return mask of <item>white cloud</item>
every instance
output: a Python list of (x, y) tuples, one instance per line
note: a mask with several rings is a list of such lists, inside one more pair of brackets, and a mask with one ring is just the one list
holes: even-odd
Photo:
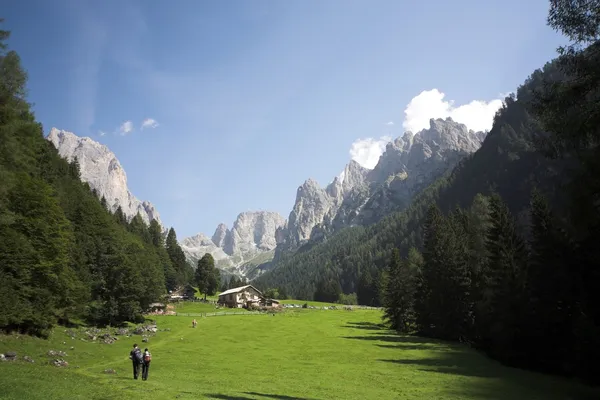
[(351, 158), (357, 162), (362, 166), (371, 169), (373, 169), (377, 163), (381, 155), (385, 149), (386, 144), (392, 140), (392, 138), (388, 136), (384, 136), (378, 139), (373, 138), (359, 139), (352, 143), (350, 151)]
[(429, 120), (432, 118), (442, 118), (451, 117), (454, 121), (465, 124), (468, 128), (477, 131), (490, 130), (493, 123), (493, 118), (497, 110), (502, 107), (502, 99), (495, 99), (488, 102), (480, 100), (474, 100), (469, 103), (455, 107), (452, 100), (448, 101), (444, 100), (445, 94), (436, 89), (421, 92), (421, 93), (413, 98), (405, 108), (405, 118), (403, 124), (403, 128), (414, 133), (424, 129), (429, 128)]
[(124, 136), (133, 131), (133, 123), (130, 121), (126, 121), (118, 128), (118, 132), (122, 135)]
[(148, 118), (143, 121), (141, 126), (141, 130), (143, 130), (146, 128), (155, 128), (159, 125), (157, 121), (151, 118)]
[[(444, 100), (445, 94), (436, 89), (427, 90), (412, 98), (404, 110), (405, 118), (402, 125), (404, 129), (416, 133), (430, 126), (429, 122), (431, 118), (443, 118), (450, 117), (455, 121), (465, 124), (468, 128), (477, 131), (490, 130), (493, 123), (493, 118), (497, 110), (502, 107), (502, 102), (507, 94), (500, 94), (498, 99), (487, 101), (475, 100), (467, 104), (455, 107), (453, 101)], [(350, 151), (351, 158), (364, 167), (372, 169), (377, 163), (387, 144), (393, 138), (384, 136), (378, 139), (372, 138), (359, 139), (352, 143)], [(393, 120), (385, 124), (390, 127), (394, 125)]]

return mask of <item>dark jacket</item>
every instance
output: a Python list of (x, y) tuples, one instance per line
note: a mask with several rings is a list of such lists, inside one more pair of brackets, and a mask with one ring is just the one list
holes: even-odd
[(141, 351), (139, 348), (134, 348), (130, 353), (130, 358), (133, 362), (140, 363), (140, 365), (143, 361), (143, 359)]

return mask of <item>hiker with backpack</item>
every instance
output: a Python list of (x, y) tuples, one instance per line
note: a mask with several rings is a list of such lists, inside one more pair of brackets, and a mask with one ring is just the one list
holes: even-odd
[(132, 361), (133, 369), (133, 374), (135, 380), (136, 378), (137, 381), (140, 371), (140, 367), (141, 367), (143, 363), (143, 359), (141, 351), (138, 346), (137, 344), (134, 344), (129, 356), (129, 357)]
[(151, 360), (151, 354), (148, 349), (149, 348), (145, 348), (143, 355), (142, 374), (142, 380), (147, 380), (148, 378), (148, 373)]

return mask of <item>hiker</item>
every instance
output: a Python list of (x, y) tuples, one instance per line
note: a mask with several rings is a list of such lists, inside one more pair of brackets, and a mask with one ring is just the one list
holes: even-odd
[(138, 346), (137, 344), (134, 344), (129, 356), (129, 357), (132, 361), (133, 369), (133, 373), (134, 379), (138, 380), (138, 376), (140, 372), (140, 368), (143, 362), (143, 359), (141, 351)]
[(196, 319), (193, 319), (192, 324), (193, 328), (196, 328), (197, 323)]
[(145, 348), (143, 355), (142, 374), (142, 380), (147, 380), (148, 378), (148, 373), (151, 360), (151, 354), (148, 349), (149, 348)]

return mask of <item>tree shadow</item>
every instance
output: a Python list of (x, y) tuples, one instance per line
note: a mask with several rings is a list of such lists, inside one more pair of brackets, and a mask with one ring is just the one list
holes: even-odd
[(517, 399), (538, 400), (591, 400), (600, 398), (600, 389), (583, 386), (564, 378), (555, 376), (551, 377), (543, 374), (504, 366), (497, 361), (485, 358), (482, 354), (465, 349), (464, 350), (437, 352), (438, 356), (434, 358), (418, 359), (378, 360), (383, 362), (401, 365), (417, 366), (419, 370), (428, 373), (446, 374), (470, 378), (483, 378), (475, 380), (469, 380), (467, 384), (457, 384), (448, 389), (448, 393), (454, 395), (458, 398), (474, 398), (490, 400), (513, 400)]
[[(279, 400), (317, 400), (308, 398), (282, 395), (262, 393), (256, 392), (242, 392), (246, 395)], [(215, 399), (230, 400), (248, 400), (255, 399), (255, 397), (239, 396), (234, 396), (222, 394), (208, 393), (204, 395), (209, 398)]]
[(370, 322), (348, 322), (347, 325), (343, 325), (342, 327), (349, 328), (358, 329), (369, 330), (373, 330), (377, 331), (382, 330), (388, 330), (386, 326), (382, 324), (378, 324)]
[(386, 348), (400, 350), (439, 350), (441, 349), (439, 345), (432, 343), (417, 343), (411, 344), (403, 343), (399, 343), (394, 345), (377, 344), (375, 345), (382, 348)]
[(280, 400), (316, 400), (316, 399), (300, 397), (296, 397), (283, 395), (278, 395), (261, 393), (253, 392), (243, 392), (246, 394), (265, 397)]
[(434, 341), (430, 339), (427, 339), (414, 336), (410, 336), (394, 335), (389, 333), (387, 334), (364, 336), (343, 336), (342, 338), (355, 340), (374, 341), (379, 341), (395, 343), (425, 344), (435, 345)]
[(500, 377), (497, 368), (488, 368), (480, 362), (480, 356), (474, 357), (470, 355), (466, 355), (460, 352), (455, 352), (451, 353), (444, 353), (435, 358), (419, 359), (400, 359), (396, 360), (386, 359), (381, 359), (378, 361), (402, 365), (410, 365), (419, 366), (421, 371), (465, 376), (469, 377), (490, 378), (496, 378)]

